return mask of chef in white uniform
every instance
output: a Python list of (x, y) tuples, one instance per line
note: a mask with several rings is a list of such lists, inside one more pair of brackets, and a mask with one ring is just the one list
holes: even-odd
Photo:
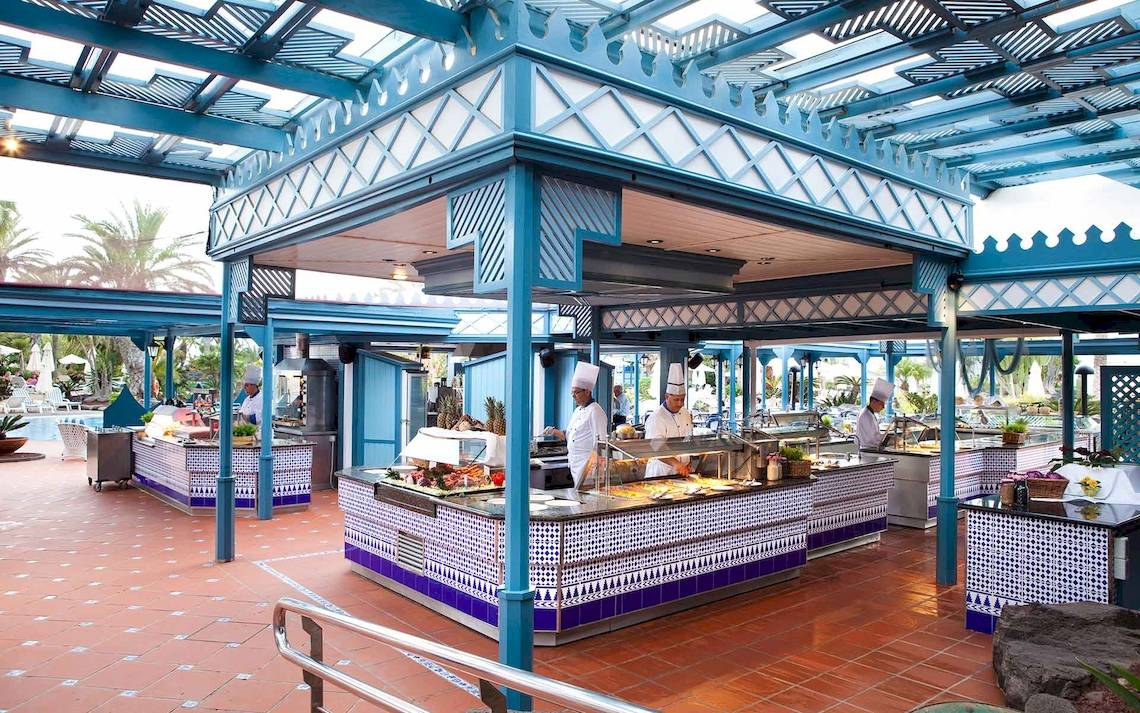
[(868, 403), (859, 416), (855, 436), (855, 440), (860, 450), (878, 448), (882, 438), (879, 427), (877, 414), (881, 412), (893, 394), (893, 384), (880, 378), (875, 381), (869, 398)]
[(256, 424), (261, 417), (262, 403), (262, 394), (260, 389), (261, 377), (261, 368), (256, 365), (249, 365), (244, 372), (243, 386), (246, 396), (239, 409), (240, 416), (246, 421)]
[[(691, 436), (693, 432), (693, 425), (690, 412), (685, 406), (686, 386), (683, 364), (675, 363), (670, 365), (665, 399), (659, 408), (655, 409), (645, 421), (645, 438), (649, 440)], [(646, 467), (645, 478), (653, 478), (677, 474), (689, 475), (689, 456), (679, 456), (650, 460)]]
[(571, 394), (576, 406), (565, 432), (550, 426), (545, 431), (551, 433), (566, 441), (567, 447), (568, 463), (575, 487), (581, 487), (593, 471), (596, 459), (596, 446), (599, 440), (608, 434), (607, 418), (603, 409), (594, 399), (593, 391), (600, 370), (599, 366), (584, 362), (577, 362), (573, 376)]

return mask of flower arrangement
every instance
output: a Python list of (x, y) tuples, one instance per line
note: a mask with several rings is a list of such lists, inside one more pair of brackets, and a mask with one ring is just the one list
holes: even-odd
[(1101, 482), (1090, 475), (1086, 475), (1078, 481), (1083, 494), (1087, 497), (1094, 497), (1099, 494), (1101, 487)]
[(1119, 447), (1110, 450), (1104, 449), (1094, 451), (1083, 447), (1070, 448), (1062, 448), (1063, 454), (1071, 454), (1078, 457), (1061, 458), (1051, 461), (1050, 473), (1055, 471), (1063, 465), (1070, 462), (1090, 468), (1111, 467), (1120, 463), (1123, 455), (1123, 449)]

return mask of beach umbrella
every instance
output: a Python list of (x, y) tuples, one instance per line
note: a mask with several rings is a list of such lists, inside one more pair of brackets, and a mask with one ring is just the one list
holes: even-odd
[(64, 365), (83, 365), (88, 368), (89, 364), (88, 359), (76, 355), (70, 354), (63, 357), (59, 360), (59, 364)]
[(37, 390), (48, 393), (53, 385), (53, 377), (56, 366), (53, 347), (50, 341), (47, 341), (42, 351), (41, 358), (41, 377), (37, 384)]
[(27, 362), (26, 369), (34, 373), (39, 373), (42, 369), (42, 351), (38, 342), (33, 345), (30, 356)]
[(0, 345), (0, 356), (7, 356), (20, 353), (19, 349), (14, 348), (2, 345)]

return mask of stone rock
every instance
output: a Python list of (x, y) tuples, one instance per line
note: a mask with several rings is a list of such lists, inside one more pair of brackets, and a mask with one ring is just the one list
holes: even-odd
[(1050, 605), (1034, 604), (1004, 607), (993, 637), (993, 663), (997, 679), (1010, 705), (1021, 709), (1034, 694), (1043, 693), (1071, 700), (1078, 698), (1095, 680), (1079, 664), (1077, 659), (1104, 669), (1112, 662), (1128, 667), (1140, 662), (1140, 612), (1110, 605), (1086, 602)]
[(1077, 709), (1069, 700), (1048, 694), (1044, 693), (1038, 693), (1029, 697), (1025, 705), (1024, 713), (1077, 713)]

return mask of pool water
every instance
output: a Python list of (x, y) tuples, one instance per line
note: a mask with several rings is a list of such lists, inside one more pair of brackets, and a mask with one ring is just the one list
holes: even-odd
[(103, 417), (102, 413), (92, 414), (88, 413), (80, 415), (69, 415), (64, 413), (49, 415), (31, 415), (25, 417), (28, 423), (25, 427), (11, 433), (11, 435), (25, 437), (31, 440), (60, 440), (59, 431), (56, 424), (63, 421), (78, 422), (91, 427), (102, 427)]

